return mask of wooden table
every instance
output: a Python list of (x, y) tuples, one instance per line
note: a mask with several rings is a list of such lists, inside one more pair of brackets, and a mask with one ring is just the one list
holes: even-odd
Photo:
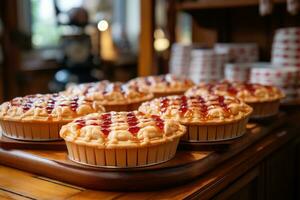
[[(146, 199), (206, 199), (210, 198), (223, 199), (232, 195), (241, 190), (243, 186), (261, 174), (259, 164), (281, 147), (288, 146), (292, 146), (289, 144), (297, 138), (297, 133), (296, 129), (300, 127), (300, 125), (294, 124), (294, 120), (300, 119), (300, 113), (293, 117), (289, 116), (292, 120), (282, 129), (275, 131), (235, 156), (226, 161), (214, 169), (199, 178), (184, 185), (158, 191), (140, 192), (121, 192), (95, 191), (71, 185), (54, 180), (4, 166), (0, 164), (0, 199), (89, 199), (137, 199), (141, 200)], [(220, 192), (229, 187), (225, 192)]]

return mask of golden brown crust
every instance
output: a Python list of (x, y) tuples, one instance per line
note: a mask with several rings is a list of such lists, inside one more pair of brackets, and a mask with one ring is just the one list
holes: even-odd
[(89, 83), (75, 85), (68, 87), (64, 93), (74, 95), (84, 95), (88, 99), (99, 102), (103, 105), (124, 105), (141, 102), (152, 99), (153, 98), (153, 94), (144, 89), (141, 89), (141, 87), (135, 86), (130, 86), (126, 84), (118, 82), (112, 83), (108, 81), (99, 81), (101, 82)]
[(165, 119), (172, 119), (180, 121), (183, 124), (207, 125), (220, 124), (230, 123), (247, 117), (251, 114), (252, 108), (239, 100), (239, 99), (232, 97), (228, 96), (206, 95), (201, 96), (190, 97), (184, 96), (171, 96), (159, 98), (152, 100), (153, 101), (143, 103), (139, 109), (139, 111), (146, 112), (150, 114), (154, 114), (155, 113), (161, 116)]
[(274, 101), (282, 99), (284, 95), (280, 89), (276, 87), (258, 84), (244, 83), (240, 82), (236, 82), (222, 81), (223, 82), (216, 83), (210, 84), (212, 83), (202, 83), (189, 89), (185, 94), (188, 96), (213, 94), (220, 95), (234, 96), (238, 98), (247, 103), (263, 102), (267, 102)]
[(93, 93), (97, 91), (103, 91), (111, 82), (107, 80), (102, 80), (102, 81), (86, 83), (78, 84), (72, 84), (68, 85), (65, 92), (62, 93), (64, 93), (72, 95), (85, 95), (91, 93)]
[(60, 94), (37, 94), (33, 95), (29, 95), (24, 97), (18, 97), (11, 100), (0, 105), (0, 120), (4, 120), (15, 121), (48, 123), (51, 122), (68, 122), (72, 120), (77, 117), (96, 112), (104, 112), (104, 109), (99, 103), (88, 100), (81, 96), (67, 96)]
[(147, 88), (150, 91), (154, 93), (173, 93), (184, 92), (188, 89), (194, 85), (193, 81), (187, 78), (170, 74), (165, 74), (167, 75), (152, 76), (144, 77), (140, 77), (133, 79), (129, 81), (129, 85), (134, 85), (134, 86), (138, 85), (141, 87)]
[(162, 120), (158, 115), (146, 115), (143, 113), (136, 111), (130, 112), (111, 112), (99, 114), (92, 114), (79, 118), (61, 128), (60, 135), (62, 138), (69, 142), (102, 148), (132, 148), (155, 145), (164, 143), (168, 141), (171, 141), (182, 136), (185, 132), (185, 127), (177, 122), (172, 120)]

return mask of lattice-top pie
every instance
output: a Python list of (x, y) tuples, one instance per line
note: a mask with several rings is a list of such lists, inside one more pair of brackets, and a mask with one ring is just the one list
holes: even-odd
[(61, 126), (71, 121), (75, 118), (91, 113), (98, 112), (104, 112), (104, 108), (99, 103), (86, 99), (82, 96), (67, 96), (60, 94), (36, 94), (34, 95), (30, 95), (23, 97), (18, 97), (11, 100), (0, 105), (0, 124), (6, 136), (17, 139), (26, 140), (47, 140), (60, 139), (58, 133)]
[(139, 109), (140, 111), (152, 114), (156, 113), (162, 116), (167, 119), (175, 119), (179, 121), (184, 124), (206, 124), (228, 123), (234, 121), (239, 120), (248, 116), (251, 112), (252, 108), (236, 98), (228, 96), (208, 95), (190, 97), (184, 96), (175, 96), (163, 97), (152, 100), (152, 101), (143, 103)]
[(104, 91), (105, 89), (111, 82), (107, 80), (103, 80), (103, 81), (94, 82), (78, 84), (72, 84), (68, 86), (67, 87), (66, 92), (67, 94), (78, 95), (85, 95), (89, 94), (89, 95), (94, 93), (98, 91)]
[(113, 83), (106, 81), (100, 81), (102, 82), (89, 83), (77, 85), (72, 86), (67, 89), (66, 93), (73, 95), (84, 95), (88, 99), (99, 102), (105, 107), (107, 111), (124, 111), (137, 109), (140, 103), (153, 98), (153, 94), (147, 90), (142, 88), (138, 86), (132, 86), (125, 84), (119, 82)]
[[(111, 112), (99, 114), (92, 114), (79, 118), (61, 128), (60, 136), (66, 140), (70, 158), (81, 163), (102, 166), (137, 166), (158, 163), (169, 159), (174, 156), (179, 138), (185, 133), (185, 127), (173, 120), (164, 120), (156, 115), (146, 115), (141, 112), (135, 111), (131, 112)], [(150, 156), (155, 153), (154, 157)]]
[(98, 103), (87, 99), (82, 96), (67, 96), (60, 94), (37, 94), (33, 95), (29, 95), (24, 97), (18, 97), (11, 100), (0, 105), (0, 120), (22, 121), (31, 122), (58, 121), (62, 122), (64, 121), (68, 122), (79, 116), (82, 116), (90, 113), (97, 112), (103, 112), (104, 108)]
[(242, 100), (247, 103), (262, 102), (267, 102), (282, 99), (284, 96), (280, 89), (276, 87), (258, 84), (245, 83), (239, 82), (235, 82), (223, 81), (221, 82), (212, 84), (210, 83), (203, 83), (193, 87), (186, 92), (186, 95), (189, 96), (212, 94), (232, 96), (236, 97)]
[(158, 98), (151, 101), (143, 103), (140, 107), (139, 110), (153, 115), (155, 113), (161, 116), (165, 119), (174, 119), (187, 126), (188, 133), (183, 138), (183, 140), (195, 142), (208, 142), (227, 139), (231, 139), (240, 136), (245, 133), (247, 121), (252, 111), (252, 108), (236, 98), (230, 96), (208, 95), (189, 97), (183, 95), (181, 96), (171, 96)]
[(188, 89), (194, 85), (194, 84), (191, 80), (181, 76), (178, 76), (170, 74), (166, 74), (166, 75), (153, 76), (143, 77), (139, 77), (134, 79), (130, 81), (129, 82), (130, 85), (138, 85), (141, 87), (147, 88), (157, 96), (164, 96), (172, 94), (182, 94)]
[(284, 96), (284, 95), (280, 89), (274, 86), (270, 86), (258, 84), (236, 82), (222, 81), (222, 82), (211, 84), (209, 83), (205, 84), (201, 84), (193, 87), (186, 92), (187, 97), (188, 96), (201, 95), (212, 94), (232, 96), (236, 97), (245, 102), (253, 108), (253, 112), (251, 116), (253, 118), (263, 118), (276, 115), (279, 109), (280, 101)]

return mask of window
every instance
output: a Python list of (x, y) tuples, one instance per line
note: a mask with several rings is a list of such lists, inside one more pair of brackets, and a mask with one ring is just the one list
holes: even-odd
[(31, 4), (32, 26), (32, 43), (35, 49), (36, 48), (41, 48), (46, 47), (57, 46), (59, 42), (60, 34), (60, 29), (58, 25), (57, 26), (56, 18), (54, 2), (53, 0), (31, 0)]

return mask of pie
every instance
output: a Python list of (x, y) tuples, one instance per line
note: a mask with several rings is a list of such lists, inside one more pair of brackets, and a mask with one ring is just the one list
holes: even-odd
[(103, 91), (111, 82), (107, 80), (101, 80), (103, 81), (93, 82), (78, 84), (71, 84), (67, 85), (66, 92), (67, 94), (71, 94), (84, 95), (92, 93), (96, 91)]
[(118, 82), (113, 83), (108, 81), (99, 81), (101, 82), (88, 83), (70, 86), (64, 93), (71, 95), (84, 95), (87, 99), (98, 102), (105, 107), (106, 111), (128, 111), (135, 110), (139, 107), (142, 102), (149, 100), (153, 98), (153, 94), (147, 90), (138, 86), (130, 85)]
[(252, 108), (235, 97), (214, 95), (209, 94), (207, 95), (188, 97), (183, 95), (163, 97), (155, 99), (149, 102), (145, 102), (140, 106), (139, 111), (147, 113), (160, 115), (164, 119), (171, 119), (176, 120), (187, 127), (187, 133), (182, 139), (186, 141), (195, 142), (208, 142), (217, 141), (236, 138), (244, 134), (246, 129), (246, 125), (249, 117), (252, 111)]
[(195, 84), (189, 79), (182, 76), (178, 76), (170, 74), (166, 74), (164, 75), (152, 76), (144, 77), (140, 77), (133, 79), (129, 81), (129, 85), (137, 86), (142, 87), (147, 89), (154, 94), (155, 97), (158, 97), (172, 95), (178, 95), (185, 94), (183, 93)]
[(237, 82), (222, 81), (217, 83), (212, 84), (208, 83), (203, 83), (193, 87), (186, 92), (187, 97), (188, 96), (201, 95), (212, 94), (232, 96), (236, 97), (243, 101), (249, 105), (253, 108), (253, 112), (250, 118), (262, 118), (276, 115), (279, 110), (280, 100), (285, 96), (280, 89), (274, 86), (269, 86), (265, 85)]
[(0, 125), (5, 136), (15, 139), (22, 140), (56, 140), (60, 139), (59, 134), (60, 127), (76, 118), (90, 113), (99, 112), (104, 112), (104, 108), (99, 103), (91, 101), (79, 96), (73, 96), (73, 97), (55, 93), (56, 94), (40, 94), (30, 95), (23, 97), (18, 97), (11, 100), (0, 105)]
[(178, 122), (173, 120), (164, 120), (156, 115), (147, 115), (141, 112), (136, 111), (126, 112), (115, 112), (111, 111), (106, 113), (97, 113), (88, 115), (77, 119), (68, 124), (63, 126), (60, 132), (60, 136), (66, 141), (69, 157), (73, 161), (83, 164), (101, 167), (132, 167), (145, 166), (164, 162), (174, 157), (180, 137), (185, 133), (185, 127)]

